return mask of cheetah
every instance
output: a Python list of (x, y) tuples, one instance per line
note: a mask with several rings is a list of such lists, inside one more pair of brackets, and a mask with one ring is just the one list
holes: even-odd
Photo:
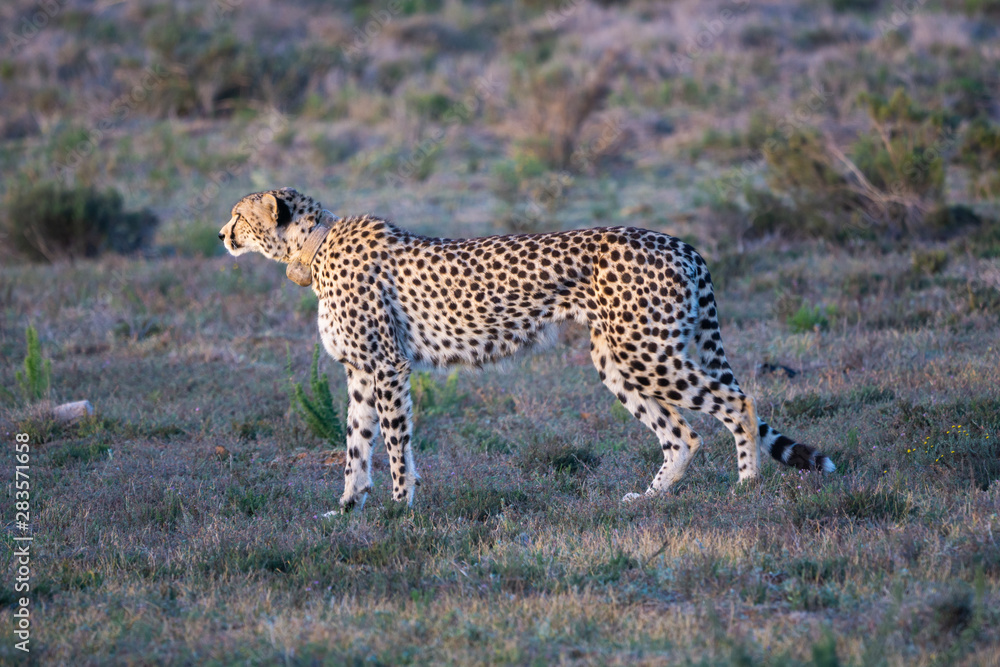
[[(828, 472), (836, 469), (828, 457), (777, 432), (755, 415), (754, 401), (741, 390), (723, 350), (712, 283), (705, 261), (689, 244), (663, 233), (628, 227), (609, 227), (549, 233), (495, 236), (457, 240), (419, 236), (372, 215), (337, 218), (314, 199), (288, 188), (247, 195), (232, 208), (231, 218), (218, 235), (232, 256), (255, 252), (288, 265), (288, 278), (313, 290), (319, 299), (318, 324), (325, 351), (345, 366), (349, 398), (346, 428), (347, 444), (344, 490), (339, 502), (341, 511), (362, 508), (372, 487), (371, 466), (374, 439), (380, 431), (389, 456), (393, 499), (411, 505), (419, 478), (414, 462), (409, 377), (413, 364), (484, 366), (551, 338), (555, 326), (571, 319), (590, 327), (590, 355), (602, 381), (631, 414), (656, 435), (664, 460), (645, 494), (663, 494), (679, 481), (702, 441), (682, 415), (679, 408), (715, 415), (735, 437), (740, 483), (758, 480), (760, 449), (785, 465)], [(622, 501), (642, 497), (631, 492)]]

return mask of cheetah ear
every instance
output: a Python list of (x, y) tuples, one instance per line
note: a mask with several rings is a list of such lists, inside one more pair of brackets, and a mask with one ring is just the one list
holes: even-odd
[(268, 192), (261, 197), (261, 203), (265, 210), (269, 215), (268, 217), (272, 220), (276, 220), (278, 212), (278, 208), (277, 199)]
[(292, 219), (292, 215), (291, 210), (284, 199), (275, 197), (269, 193), (263, 195), (261, 200), (265, 208), (270, 214), (271, 219), (275, 221), (276, 225), (280, 227), (284, 226), (290, 223)]

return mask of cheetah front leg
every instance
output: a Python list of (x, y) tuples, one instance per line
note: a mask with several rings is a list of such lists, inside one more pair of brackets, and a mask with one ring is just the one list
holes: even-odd
[(376, 406), (386, 448), (390, 461), (390, 467), (393, 485), (393, 499), (400, 502), (405, 500), (408, 505), (412, 505), (415, 489), (419, 482), (419, 476), (416, 471), (412, 450), (412, 403), (409, 384), (410, 368), (408, 361), (402, 360), (392, 364), (380, 365), (376, 372)]
[(345, 465), (345, 483), (344, 492), (340, 500), (341, 511), (346, 512), (353, 508), (362, 509), (372, 485), (371, 471), (372, 445), (378, 431), (378, 416), (376, 410), (376, 395), (375, 376), (345, 365), (349, 398), (346, 433), (347, 437), (347, 453)]

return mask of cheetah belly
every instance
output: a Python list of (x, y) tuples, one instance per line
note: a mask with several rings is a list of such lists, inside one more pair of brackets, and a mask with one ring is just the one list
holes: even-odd
[[(403, 303), (400, 307), (410, 328), (405, 345), (412, 360), (440, 365), (463, 364), (480, 365), (490, 363), (511, 356), (524, 349), (546, 346), (555, 340), (560, 318), (556, 316), (556, 309), (546, 306), (545, 299), (514, 290), (500, 289), (489, 290), (484, 286), (473, 282), (464, 288), (457, 288), (451, 292), (453, 298), (441, 311), (433, 312)], [(463, 308), (461, 304), (466, 296), (474, 303), (471, 310)]]

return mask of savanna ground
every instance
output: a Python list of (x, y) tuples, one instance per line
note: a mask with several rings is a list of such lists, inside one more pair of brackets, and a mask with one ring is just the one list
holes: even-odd
[[(1000, 247), (997, 5), (986, 1), (907, 5), (839, 0), (799, 4), (617, 3), (512, 4), (407, 2), (392, 5), (225, 3), (209, 5), (61, 3), (43, 28), (13, 48), (10, 31), (37, 6), (11, 2), (2, 10), (7, 41), (0, 69), (5, 240), (0, 278), (0, 429), (12, 453), (15, 432), (32, 436), (32, 653), (14, 651), (14, 454), (6, 455), (0, 659), (45, 663), (313, 664), (500, 663), (531, 664), (996, 664), (1000, 659)], [(286, 280), (281, 266), (256, 257), (222, 258), (216, 234), (242, 193), (293, 184), (337, 213), (372, 211), (418, 232), (450, 237), (624, 223), (673, 233), (697, 245), (712, 267), (728, 357), (764, 420), (829, 454), (839, 469), (825, 478), (764, 463), (761, 485), (738, 488), (733, 438), (712, 419), (691, 416), (706, 444), (670, 496), (622, 506), (623, 493), (644, 490), (662, 458), (653, 437), (613, 401), (590, 364), (586, 330), (570, 326), (553, 348), (496, 370), (415, 375), (417, 465), (423, 479), (412, 510), (391, 503), (383, 451), (376, 452), (375, 490), (363, 512), (323, 519), (341, 493), (342, 473), (336, 445), (316, 439), (290, 404), (289, 378), (304, 381), (316, 341), (316, 297)], [(123, 207), (160, 218), (156, 233), (124, 257), (100, 252), (108, 239), (60, 251), (18, 231), (33, 228), (44, 187), (115, 190)], [(18, 381), (28, 324), (37, 328), (52, 380), (39, 401)], [(95, 404), (97, 416), (69, 427), (52, 422), (46, 406), (80, 398)], [(342, 369), (322, 358), (337, 402), (345, 389)]]

